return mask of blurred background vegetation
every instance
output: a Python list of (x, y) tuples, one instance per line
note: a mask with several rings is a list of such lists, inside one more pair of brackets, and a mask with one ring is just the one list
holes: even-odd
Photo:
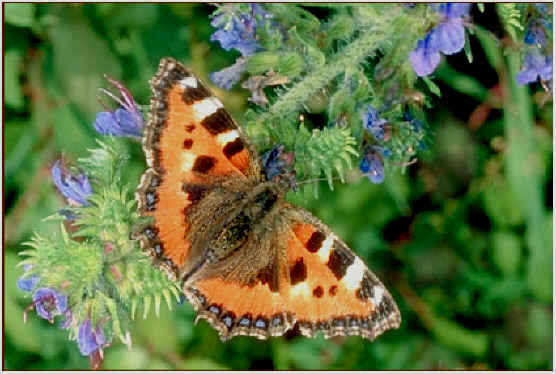
[[(472, 35), (469, 39), (474, 58), (471, 65), (463, 52), (447, 58), (434, 75), (443, 95), (432, 99), (434, 107), (428, 112), (433, 141), (428, 151), (403, 174), (397, 171), (389, 172), (383, 184), (373, 185), (366, 179), (354, 179), (330, 192), (324, 183), (319, 199), (302, 196), (292, 198), (315, 213), (362, 256), (392, 292), (402, 311), (401, 329), (387, 332), (373, 343), (355, 337), (326, 340), (291, 336), (262, 341), (241, 337), (223, 344), (205, 321), (195, 327), (193, 309), (187, 302), (170, 312), (164, 307), (159, 318), (138, 319), (131, 333), (134, 345), (130, 351), (118, 341), (105, 350), (105, 369), (552, 369), (552, 158), (552, 100), (539, 85), (517, 86), (513, 78), (520, 66), (504, 56), (497, 45)], [(25, 325), (22, 319), (23, 310), (32, 302), (14, 285), (21, 272), (17, 253), (34, 231), (49, 232), (53, 226), (40, 220), (60, 208), (62, 202), (51, 181), (49, 167), (61, 154), (71, 163), (95, 146), (94, 117), (102, 108), (97, 100), (98, 87), (107, 87), (102, 74), (111, 75), (126, 83), (139, 103), (148, 104), (149, 82), (162, 56), (172, 56), (186, 62), (201, 78), (232, 63), (234, 58), (208, 39), (213, 31), (208, 18), (214, 8), (205, 4), (88, 4), (5, 4), (4, 45), (4, 369), (86, 369), (89, 364), (63, 330), (32, 314)], [(239, 121), (247, 105), (248, 92), (239, 88), (229, 92), (214, 90)], [(473, 10), (473, 20), (501, 38), (503, 33), (493, 4), (486, 5), (483, 13)], [(140, 144), (129, 141), (131, 160), (127, 171), (130, 184), (136, 184), (145, 166)]]

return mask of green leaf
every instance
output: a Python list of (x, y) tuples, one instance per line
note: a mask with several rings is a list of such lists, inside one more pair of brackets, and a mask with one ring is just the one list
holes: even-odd
[(464, 50), (467, 58), (470, 64), (473, 62), (473, 57), (471, 49), (471, 44), (470, 42), (468, 33), (465, 33), (465, 39)]
[(31, 3), (6, 3), (4, 10), (5, 18), (5, 22), (16, 26), (27, 27), (31, 27), (34, 21), (35, 4)]
[(441, 97), (441, 92), (439, 88), (429, 77), (425, 76), (423, 77), (422, 77), (428, 88), (432, 93), (439, 97)]
[(477, 358), (482, 357), (486, 354), (489, 342), (489, 338), (487, 334), (482, 332), (468, 330), (460, 325), (447, 319), (439, 317), (434, 317), (432, 324), (432, 331), (440, 342), (459, 351), (470, 355)]
[(498, 231), (493, 234), (491, 241), (493, 262), (504, 275), (512, 275), (517, 272), (521, 261), (521, 244), (519, 239), (516, 235), (509, 231)]
[[(4, 97), (6, 105), (20, 111), (24, 104), (24, 99), (20, 83), (20, 72), (22, 61), (22, 52), (18, 49), (11, 49), (5, 53), (4, 60)], [(5, 4), (9, 6), (14, 4)]]

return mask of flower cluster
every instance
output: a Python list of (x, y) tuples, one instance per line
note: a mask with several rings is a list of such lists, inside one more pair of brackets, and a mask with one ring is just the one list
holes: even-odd
[(552, 22), (546, 19), (547, 11), (547, 7), (536, 7), (536, 14), (529, 20), (523, 40), (526, 46), (526, 52), (522, 68), (516, 77), (517, 82), (522, 85), (536, 82), (540, 79), (544, 84), (545, 87), (551, 87), (552, 76), (553, 72), (552, 54), (551, 49), (547, 43), (549, 39), (547, 34), (552, 31)]
[[(41, 284), (41, 278), (36, 272), (37, 266), (28, 262), (24, 267), (24, 275), (17, 280), (18, 289), (32, 294), (32, 303), (24, 312), (24, 322), (27, 318), (27, 312), (34, 309), (38, 316), (53, 323), (56, 316), (62, 316), (66, 318), (59, 324), (59, 328), (75, 330), (74, 336), (81, 354), (89, 357), (94, 367), (102, 360), (104, 347), (111, 343), (106, 337), (103, 324), (108, 320), (104, 319), (94, 325), (89, 314), (89, 308), (84, 304), (69, 304), (71, 294), (68, 294), (69, 282), (63, 280), (58, 288)], [(119, 90), (120, 98), (105, 89), (100, 90), (121, 106), (115, 111), (111, 110), (100, 112), (97, 116), (93, 126), (101, 134), (119, 137), (140, 137), (142, 132), (144, 123), (139, 106), (134, 100), (129, 90), (116, 80), (108, 78), (109, 82)], [(96, 204), (91, 204), (91, 197), (94, 192), (89, 176), (85, 172), (73, 173), (66, 166), (62, 160), (56, 160), (51, 169), (51, 175), (54, 183), (58, 190), (73, 208), (59, 210), (66, 220), (72, 220), (79, 216), (81, 207), (95, 208)], [(129, 343), (131, 339), (127, 336), (125, 342)], [(102, 160), (96, 157), (97, 162)], [(47, 250), (40, 247), (39, 250)], [(100, 166), (99, 169), (106, 170)]]
[(211, 73), (210, 80), (218, 86), (227, 90), (231, 89), (240, 79), (242, 74), (245, 70), (248, 57), (254, 53), (263, 49), (258, 40), (257, 35), (257, 30), (264, 26), (266, 18), (271, 16), (258, 4), (250, 4), (248, 12), (237, 12), (229, 8), (222, 7), (221, 12), (212, 19), (211, 25), (216, 28), (210, 39), (212, 41), (218, 41), (223, 49), (227, 51), (234, 49), (241, 53), (241, 57), (239, 57), (233, 65), (216, 72)]
[(424, 39), (419, 40), (417, 46), (410, 54), (410, 61), (415, 72), (419, 76), (427, 76), (433, 73), (440, 61), (441, 53), (448, 55), (454, 54), (462, 50), (465, 44), (465, 19), (469, 14), (472, 3), (444, 3), (432, 5), (442, 18), (439, 24), (429, 32)]

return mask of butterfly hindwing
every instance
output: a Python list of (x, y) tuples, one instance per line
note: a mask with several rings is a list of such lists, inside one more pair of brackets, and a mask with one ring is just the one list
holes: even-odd
[[(304, 210), (285, 204), (279, 214), (283, 219), (277, 221), (287, 229), (275, 228), (274, 232), (281, 237), (269, 240), (277, 245), (281, 240), (285, 245), (285, 254), (279, 263), (272, 267), (267, 277), (258, 277), (256, 282), (249, 284), (228, 280), (217, 276), (196, 281), (186, 287), (186, 295), (196, 308), (199, 318), (205, 319), (218, 330), (221, 338), (226, 339), (238, 335), (250, 335), (262, 338), (284, 334), (296, 324), (303, 335), (312, 336), (321, 330), (326, 337), (341, 335), (358, 335), (372, 340), (386, 330), (399, 327), (400, 315), (394, 300), (379, 280), (351, 250), (321, 222)], [(273, 288), (269, 281), (278, 278), (277, 287)], [(241, 255), (248, 256), (252, 252), (246, 249)]]
[(246, 138), (221, 103), (204, 84), (179, 62), (170, 58), (165, 58), (161, 62), (157, 73), (150, 82), (153, 94), (143, 142), (143, 148), (147, 157), (148, 170), (144, 174), (136, 194), (140, 215), (154, 217), (154, 223), (141, 228), (137, 235), (143, 248), (151, 254), (155, 261), (171, 275), (175, 277), (180, 269), (186, 265), (191, 251), (192, 220), (188, 217), (193, 206), (223, 181), (230, 179), (256, 179), (260, 177), (259, 161), (254, 157)]
[(357, 255), (323, 223), (308, 212), (300, 208), (293, 207), (285, 213), (292, 218), (291, 228), (292, 232), (288, 247), (288, 263), (290, 270), (290, 308), (295, 311), (296, 320), (303, 335), (313, 336), (315, 332), (322, 331), (326, 337), (338, 335), (359, 335), (372, 340), (386, 330), (400, 325), (400, 314), (395, 302), (384, 286)]

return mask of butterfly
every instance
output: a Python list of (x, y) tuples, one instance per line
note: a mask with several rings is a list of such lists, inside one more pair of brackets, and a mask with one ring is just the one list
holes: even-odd
[(204, 319), (217, 330), (222, 341), (242, 334), (264, 339), (272, 336), (280, 336), (295, 328), (303, 335), (311, 337), (320, 331), (327, 337), (342, 335), (357, 335), (372, 340), (386, 330), (399, 327), (401, 319), (397, 304), (384, 286), (353, 251), (323, 223), (307, 211), (288, 203), (284, 198), (290, 186), (276, 178), (268, 181), (256, 150), (220, 102), (192, 72), (174, 58), (163, 58), (151, 82), (152, 96), (143, 142), (148, 168), (142, 176), (136, 195), (140, 215), (152, 218), (135, 232), (134, 236), (156, 265), (165, 271), (171, 279), (179, 281), (185, 295), (197, 313), (196, 320)]

